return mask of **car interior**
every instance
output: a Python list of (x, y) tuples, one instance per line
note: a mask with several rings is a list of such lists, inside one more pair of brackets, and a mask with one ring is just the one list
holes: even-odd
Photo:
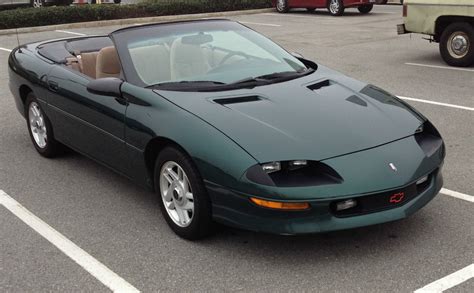
[[(201, 43), (187, 40), (187, 36), (167, 42), (145, 44), (130, 48), (130, 55), (138, 75), (147, 84), (154, 84), (165, 81), (186, 79), (187, 77), (203, 75), (223, 62), (245, 58), (236, 54), (229, 57), (229, 53)], [(90, 37), (58, 41), (41, 45), (38, 49), (40, 55), (81, 73), (93, 79), (108, 77), (121, 77), (121, 69), (117, 52), (109, 37)]]

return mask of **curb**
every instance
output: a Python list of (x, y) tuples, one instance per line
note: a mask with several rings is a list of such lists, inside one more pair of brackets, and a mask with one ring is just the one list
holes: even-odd
[(134, 18), (110, 20), (74, 23), (44, 26), (0, 30), (0, 35), (10, 35), (18, 33), (32, 33), (49, 31), (73, 29), (76, 28), (86, 28), (107, 26), (120, 25), (127, 25), (141, 23), (139, 24), (152, 23), (156, 23), (172, 21), (190, 20), (204, 18), (208, 18), (223, 17), (239, 15), (256, 14), (274, 11), (274, 8), (266, 8), (262, 9), (242, 10), (221, 12), (205, 13), (194, 14), (174, 15), (139, 18)]

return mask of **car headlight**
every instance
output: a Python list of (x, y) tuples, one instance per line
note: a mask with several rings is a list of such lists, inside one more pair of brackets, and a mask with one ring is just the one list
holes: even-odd
[(342, 177), (333, 169), (324, 163), (316, 161), (300, 160), (294, 160), (290, 161), (277, 161), (265, 163), (260, 165), (256, 165), (248, 169), (246, 173), (247, 178), (251, 181), (259, 184), (271, 186), (286, 187), (292, 187), (315, 186), (331, 184), (338, 184), (343, 181)]
[(434, 154), (441, 148), (440, 152), (440, 157), (443, 159), (445, 155), (443, 141), (440, 134), (433, 124), (428, 121), (426, 121), (416, 129), (414, 137), (420, 147), (429, 158)]
[[(271, 163), (262, 164), (262, 168), (266, 173), (270, 173), (274, 172), (281, 171), (282, 166), (281, 162), (269, 162)], [(300, 168), (307, 166), (308, 162), (305, 160), (296, 160), (294, 161), (289, 161), (287, 164), (288, 169), (294, 170)]]

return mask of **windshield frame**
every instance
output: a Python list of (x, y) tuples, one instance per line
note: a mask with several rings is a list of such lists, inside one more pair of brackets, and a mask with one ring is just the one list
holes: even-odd
[[(122, 73), (125, 80), (134, 85), (146, 88), (154, 88), (153, 85), (147, 84), (139, 75), (134, 65), (129, 49), (129, 44), (141, 39), (146, 38), (146, 35), (161, 34), (175, 34), (181, 30), (185, 32), (189, 31), (189, 25), (198, 26), (200, 30), (206, 31), (206, 29), (210, 31), (216, 28), (225, 28), (236, 31), (236, 28), (243, 28), (251, 31), (261, 36), (269, 41), (273, 45), (287, 53), (290, 56), (302, 63), (308, 69), (317, 70), (317, 65), (311, 61), (308, 67), (308, 61), (294, 56), (283, 48), (268, 38), (246, 26), (234, 21), (225, 19), (208, 19), (206, 20), (197, 20), (183, 21), (154, 24), (149, 24), (124, 28), (112, 32), (109, 36), (115, 44), (122, 68)], [(182, 87), (184, 91), (194, 91), (192, 87), (188, 85)], [(179, 91), (181, 86), (177, 86), (169, 89)], [(137, 30), (141, 30), (143, 34), (136, 34)], [(159, 34), (154, 30), (159, 30)], [(196, 89), (198, 92), (199, 86)], [(294, 77), (298, 78), (299, 76)]]

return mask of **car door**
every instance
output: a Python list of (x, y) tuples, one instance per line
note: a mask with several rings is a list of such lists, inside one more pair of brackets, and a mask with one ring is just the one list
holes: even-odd
[(290, 3), (290, 6), (301, 7), (311, 8), (320, 7), (324, 7), (327, 0), (292, 0), (288, 3)]
[(122, 100), (107, 96), (96, 95), (88, 92), (87, 85), (92, 79), (87, 76), (66, 67), (58, 65), (52, 69), (48, 76), (49, 95), (48, 100), (55, 137), (60, 141), (73, 148), (89, 156), (122, 173), (126, 173), (128, 160), (124, 139), (124, 128), (125, 114), (127, 106)]

